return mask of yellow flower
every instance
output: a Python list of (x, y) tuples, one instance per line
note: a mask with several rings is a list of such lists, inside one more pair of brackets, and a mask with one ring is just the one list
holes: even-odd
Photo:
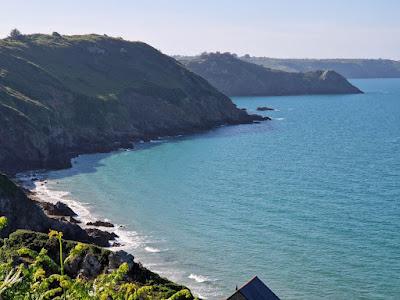
[(34, 278), (36, 282), (38, 279), (42, 279), (45, 278), (45, 271), (41, 268), (39, 268), (34, 274)]
[(7, 226), (8, 221), (6, 217), (2, 216), (1, 218), (0, 216), (0, 230), (1, 230)]
[(50, 238), (55, 237), (59, 239), (61, 239), (63, 235), (63, 233), (61, 232), (59, 232), (55, 230), (50, 230), (48, 235), (49, 237)]

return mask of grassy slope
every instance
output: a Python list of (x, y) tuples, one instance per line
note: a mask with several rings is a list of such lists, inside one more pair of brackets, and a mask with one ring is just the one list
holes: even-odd
[(60, 37), (37, 34), (24, 36), (18, 40), (6, 39), (0, 40), (0, 170), (54, 167), (66, 166), (72, 153), (107, 151), (120, 147), (124, 143), (135, 138), (151, 136), (185, 133), (226, 123), (238, 123), (251, 121), (251, 117), (239, 109), (225, 96), (212, 87), (207, 81), (187, 70), (178, 62), (144, 43), (124, 41), (120, 39), (97, 35), (65, 36)]
[(181, 60), (189, 69), (205, 78), (224, 93), (235, 96), (264, 95), (286, 95), (309, 94), (327, 94), (356, 93), (361, 92), (349, 83), (345, 78), (335, 72), (329, 71), (320, 71), (301, 73), (293, 73), (270, 69), (251, 63), (246, 62), (228, 53), (213, 53), (192, 58), (184, 58)]

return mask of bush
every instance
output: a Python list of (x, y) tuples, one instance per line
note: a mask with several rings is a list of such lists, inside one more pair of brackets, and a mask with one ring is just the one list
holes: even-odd
[(9, 37), (12, 39), (17, 40), (21, 39), (22, 37), (23, 36), (19, 30), (15, 28), (16, 29), (11, 30)]
[(57, 32), (53, 32), (52, 35), (53, 37), (58, 38), (62, 38), (62, 36)]
[[(63, 265), (80, 257), (84, 257), (90, 253), (96, 256), (100, 261), (109, 255), (110, 251), (91, 245), (62, 240), (61, 232), (52, 231), (49, 236), (40, 233), (18, 230), (5, 239), (0, 251), (0, 299), (32, 300), (47, 299), (57, 299), (114, 300), (145, 300), (156, 299), (189, 300), (194, 299), (189, 290), (182, 286), (173, 283), (161, 278), (148, 278), (143, 280), (138, 278), (139, 269), (135, 269), (135, 277), (130, 277), (130, 266), (126, 263), (122, 263), (119, 268), (109, 273), (102, 273), (91, 279), (74, 275), (70, 273), (62, 274)], [(67, 258), (59, 255), (64, 252)]]
[(189, 290), (188, 289), (184, 289), (179, 291), (169, 298), (171, 300), (182, 300), (193, 299), (193, 297)]

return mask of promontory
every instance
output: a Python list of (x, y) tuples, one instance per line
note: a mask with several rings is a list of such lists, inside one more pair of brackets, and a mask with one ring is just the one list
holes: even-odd
[(66, 36), (55, 33), (51, 35), (37, 34), (15, 36), (0, 40), (0, 170), (10, 173), (28, 169), (69, 167), (71, 156), (81, 153), (109, 151), (121, 147), (129, 147), (132, 141), (160, 136), (188, 133), (224, 124), (250, 123), (263, 117), (248, 114), (234, 105), (231, 100), (199, 76), (187, 70), (182, 64), (144, 43), (127, 41), (102, 35), (88, 35)]
[(227, 95), (232, 96), (254, 96), (285, 95), (320, 94), (345, 94), (362, 93), (359, 89), (351, 84), (346, 78), (334, 71), (328, 70), (323, 70), (307, 72), (288, 72), (271, 69), (242, 60), (230, 53), (220, 53), (208, 53), (193, 57), (177, 57), (187, 68), (206, 79), (214, 86)]

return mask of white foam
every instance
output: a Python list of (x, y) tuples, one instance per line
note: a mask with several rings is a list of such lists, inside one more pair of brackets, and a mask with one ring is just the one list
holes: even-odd
[(206, 277), (201, 275), (192, 274), (192, 273), (187, 277), (194, 280), (199, 283), (201, 283), (209, 281), (210, 280)]
[[(32, 191), (41, 201), (53, 203), (62, 202), (69, 206), (77, 215), (76, 219), (82, 222), (79, 225), (83, 228), (87, 228), (86, 223), (95, 221), (99, 219), (93, 215), (90, 209), (90, 204), (77, 201), (72, 199), (69, 192), (65, 191), (49, 189), (48, 181), (43, 174), (37, 174), (33, 173), (31, 174), (27, 173), (25, 174), (19, 174), (17, 178), (24, 187)], [(132, 250), (141, 246), (146, 243), (137, 232), (124, 229), (124, 225), (115, 224), (115, 228), (101, 228), (105, 231), (114, 232), (119, 236), (116, 240), (121, 246), (111, 248), (110, 250)], [(39, 180), (32, 181), (33, 178), (37, 178)], [(108, 219), (103, 219), (108, 222), (112, 221)]]
[(147, 246), (146, 248), (145, 246), (145, 250), (148, 252), (153, 253), (158, 253), (162, 251), (160, 249)]
[(90, 211), (87, 204), (86, 205), (77, 201), (73, 200), (69, 197), (70, 193), (65, 191), (61, 191), (53, 190), (49, 189), (49, 188), (45, 181), (34, 181), (35, 186), (32, 190), (40, 199), (46, 202), (55, 203), (60, 202), (64, 203), (70, 207), (78, 216), (77, 218), (84, 224), (90, 221), (96, 221), (91, 215)]
[[(52, 187), (56, 180), (49, 180), (44, 172), (40, 173), (36, 172), (29, 174), (19, 174), (18, 179), (24, 187), (32, 191), (42, 201), (55, 203), (59, 201), (68, 205), (79, 216), (75, 217), (82, 222), (79, 226), (86, 228), (86, 223), (95, 221), (102, 218), (93, 215), (92, 211), (92, 206), (88, 203), (80, 202), (73, 199), (68, 191), (54, 190)], [(135, 231), (127, 230), (126, 226), (122, 224), (114, 224), (115, 228), (101, 228), (105, 231), (115, 232), (118, 236), (115, 241), (121, 246), (114, 246), (109, 249), (113, 251), (124, 250), (131, 253), (138, 251), (137, 255), (142, 252), (138, 249), (143, 249), (151, 256), (157, 253), (169, 250), (167, 249), (160, 249), (145, 245), (151, 242), (155, 242), (150, 237), (142, 235)], [(149, 257), (143, 256), (140, 260), (145, 266), (150, 267), (152, 271), (177, 282), (181, 281), (186, 276), (183, 272), (171, 265), (152, 261)], [(202, 285), (203, 287), (192, 286), (192, 291), (197, 294), (203, 299), (207, 299), (207, 297), (199, 293), (206, 294), (211, 292), (208, 287)], [(187, 277), (198, 283), (210, 282), (209, 278), (201, 275), (191, 274)], [(163, 141), (153, 141), (158, 143)], [(108, 219), (103, 219), (108, 221)]]
[(285, 120), (285, 118), (274, 118), (272, 119), (280, 121)]

